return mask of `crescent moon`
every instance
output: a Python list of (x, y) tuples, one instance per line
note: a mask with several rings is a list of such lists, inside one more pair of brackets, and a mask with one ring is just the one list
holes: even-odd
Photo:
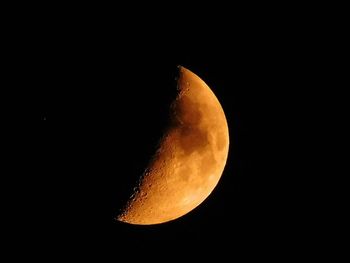
[(220, 103), (212, 91), (203, 80), (186, 68), (179, 65), (178, 93), (170, 108), (170, 124), (160, 141), (158, 148), (141, 178), (131, 198), (116, 219), (126, 223), (141, 225), (148, 225), (164, 223), (178, 218), (186, 214), (195, 208), (205, 200), (217, 185), (222, 174), (227, 160), (229, 145), (229, 136), (228, 127), (225, 115)]

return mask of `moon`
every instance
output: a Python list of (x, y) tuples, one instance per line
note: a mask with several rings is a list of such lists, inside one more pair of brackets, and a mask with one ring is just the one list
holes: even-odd
[(227, 160), (229, 145), (229, 135), (226, 117), (219, 101), (210, 88), (196, 74), (179, 65), (178, 91), (177, 96), (170, 107), (170, 123), (159, 143), (157, 150), (139, 181), (132, 196), (116, 219), (125, 223), (141, 225), (150, 225), (164, 223), (178, 218), (188, 213), (202, 203), (211, 193), (218, 183), (223, 172)]

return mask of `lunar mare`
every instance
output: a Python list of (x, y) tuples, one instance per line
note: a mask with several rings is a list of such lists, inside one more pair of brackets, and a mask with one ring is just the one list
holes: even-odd
[(160, 141), (158, 149), (141, 178), (135, 192), (117, 219), (120, 221), (132, 224), (146, 225), (163, 223), (180, 217), (188, 213), (204, 201), (210, 194), (216, 186), (222, 174), (227, 159), (229, 143), (229, 136), (227, 123), (224, 112), (217, 98), (205, 82), (189, 70), (183, 67), (179, 67), (178, 94), (170, 109), (171, 123)]

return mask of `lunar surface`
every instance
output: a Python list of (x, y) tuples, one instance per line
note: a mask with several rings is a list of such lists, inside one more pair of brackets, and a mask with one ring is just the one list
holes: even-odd
[(195, 208), (207, 198), (218, 183), (226, 163), (229, 145), (229, 136), (227, 123), (224, 112), (217, 98), (205, 82), (189, 70), (179, 66), (178, 95), (170, 107), (170, 124), (160, 141), (158, 149), (140, 179), (134, 193), (116, 220), (132, 224), (147, 225), (163, 223), (181, 217)]

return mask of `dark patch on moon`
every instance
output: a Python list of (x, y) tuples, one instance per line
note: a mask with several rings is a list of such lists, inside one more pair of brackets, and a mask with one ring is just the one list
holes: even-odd
[(207, 147), (209, 143), (208, 138), (208, 131), (204, 129), (200, 129), (197, 127), (182, 127), (180, 135), (180, 140), (179, 138), (181, 148), (184, 150), (185, 154), (190, 154), (194, 152), (195, 151), (201, 152), (202, 151)]
[(184, 151), (186, 155), (197, 151), (201, 152), (209, 145), (208, 132), (207, 128), (201, 129), (200, 127), (201, 121), (202, 123), (203, 114), (200, 109), (201, 109), (201, 104), (193, 101), (189, 96), (183, 95), (176, 103), (174, 106), (174, 113), (175, 117), (174, 120), (174, 124), (180, 129), (179, 144)]

